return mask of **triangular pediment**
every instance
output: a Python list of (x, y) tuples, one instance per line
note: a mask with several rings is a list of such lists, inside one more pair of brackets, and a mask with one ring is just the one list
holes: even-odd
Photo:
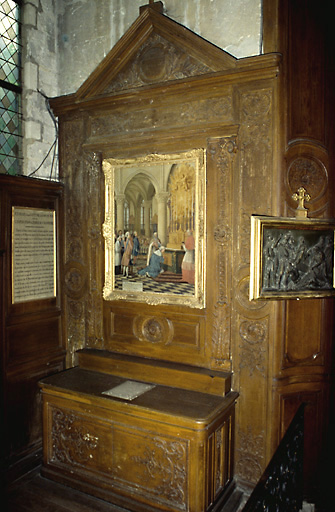
[(119, 41), (78, 90), (76, 94), (77, 99), (86, 99), (108, 94), (112, 94), (144, 86), (158, 84), (219, 71), (234, 70), (237, 61), (234, 57), (205, 40), (188, 29), (148, 6), (147, 8), (143, 9), (140, 15)]

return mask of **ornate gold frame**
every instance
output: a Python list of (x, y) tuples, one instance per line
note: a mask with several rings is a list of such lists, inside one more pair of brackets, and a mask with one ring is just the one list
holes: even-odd
[[(105, 241), (105, 282), (103, 292), (104, 299), (109, 301), (116, 300), (123, 300), (139, 302), (150, 304), (166, 304), (181, 305), (196, 308), (205, 308), (206, 262), (206, 228), (206, 153), (204, 149), (195, 149), (190, 151), (173, 154), (153, 154), (142, 157), (126, 159), (118, 159), (108, 158), (102, 161), (102, 165), (105, 178), (105, 218), (103, 226), (103, 234)], [(194, 294), (178, 294), (154, 292), (121, 289), (116, 289), (115, 284), (114, 252), (115, 216), (115, 170), (136, 167), (140, 169), (145, 166), (156, 165), (161, 163), (175, 164), (184, 163), (193, 163), (195, 170), (195, 226), (194, 230), (195, 248), (195, 273)]]
[(249, 293), (249, 299), (252, 300), (326, 297), (335, 295), (334, 245), (335, 221), (307, 218), (303, 219), (276, 217), (271, 217), (252, 215), (251, 220), (250, 282)]

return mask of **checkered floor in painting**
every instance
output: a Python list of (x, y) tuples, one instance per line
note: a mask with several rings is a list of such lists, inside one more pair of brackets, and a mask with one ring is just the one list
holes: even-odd
[[(135, 270), (134, 274), (128, 277), (127, 281), (132, 282), (139, 282), (143, 283), (143, 292), (148, 292), (163, 293), (181, 295), (194, 295), (194, 285), (186, 283), (172, 282), (156, 282), (154, 279), (146, 277), (138, 277)], [(115, 288), (122, 291), (122, 283), (127, 279), (119, 275), (115, 275)]]

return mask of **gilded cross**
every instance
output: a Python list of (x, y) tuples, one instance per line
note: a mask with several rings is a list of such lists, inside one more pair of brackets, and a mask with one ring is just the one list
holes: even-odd
[(310, 201), (311, 197), (310, 196), (306, 191), (304, 187), (300, 187), (297, 192), (292, 195), (292, 198), (296, 201), (298, 201), (298, 206), (296, 210), (296, 217), (299, 218), (307, 218), (307, 210), (304, 205), (305, 200), (306, 202)]

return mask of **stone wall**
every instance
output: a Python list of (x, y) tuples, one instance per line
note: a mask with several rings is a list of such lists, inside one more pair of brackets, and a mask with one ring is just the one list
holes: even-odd
[[(148, 0), (25, 0), (23, 12), (23, 98), (24, 132), (23, 153), (24, 161), (23, 174), (37, 177), (52, 178), (57, 177), (57, 157), (54, 153), (55, 127), (43, 95), (52, 97), (75, 92), (126, 31), (139, 15), (139, 7), (148, 3)], [(236, 57), (241, 58), (261, 53), (261, 0), (179, 0), (164, 0), (164, 14)]]
[[(58, 95), (58, 69), (57, 20), (55, 9), (56, 0), (25, 0), (23, 8), (23, 28), (22, 32), (23, 46), (23, 94), (22, 98), (24, 123), (23, 128), (23, 174), (49, 178), (51, 174), (52, 161), (54, 154), (54, 145), (56, 132), (53, 120), (47, 108), (45, 96), (50, 97)], [(56, 178), (57, 170), (57, 161), (55, 161), (52, 178)]]
[[(113, 47), (139, 15), (140, 6), (147, 4), (149, 0), (64, 0), (59, 2), (58, 21), (59, 33), (58, 37), (60, 73), (60, 95), (75, 91)], [(165, 15), (183, 25), (212, 43), (238, 58), (260, 54), (261, 0), (163, 0)]]

